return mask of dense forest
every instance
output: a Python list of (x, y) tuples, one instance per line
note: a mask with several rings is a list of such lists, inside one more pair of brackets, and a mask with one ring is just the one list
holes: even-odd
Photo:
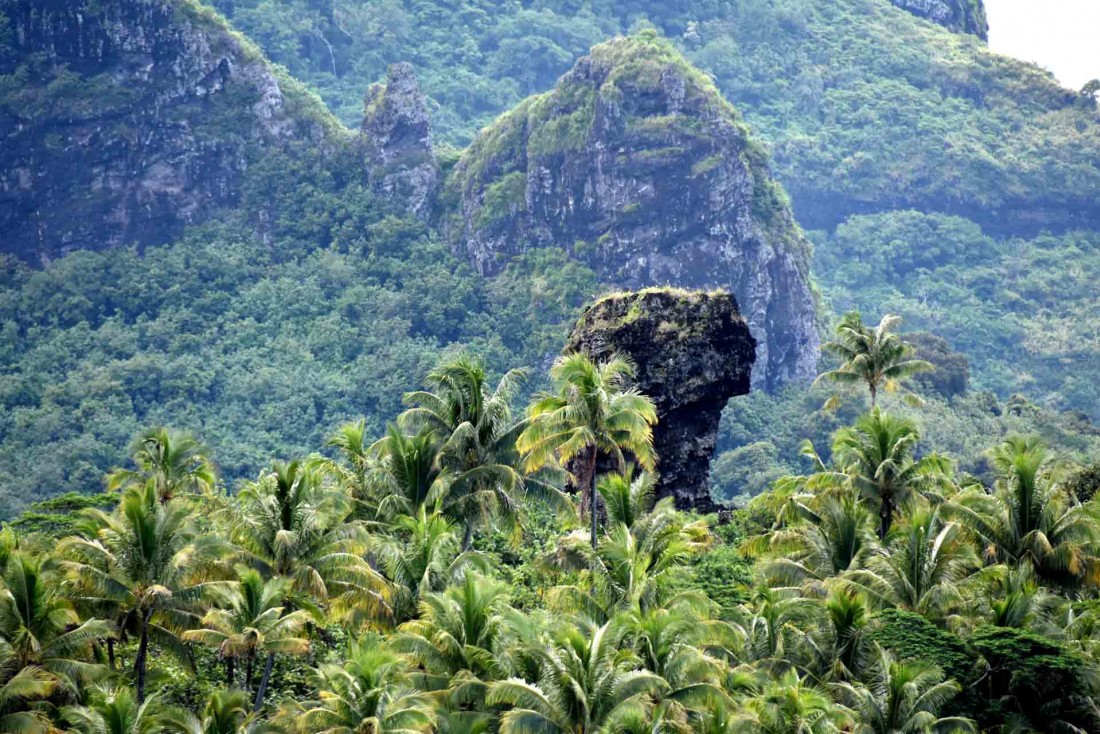
[[(1037, 67), (988, 51), (981, 0), (932, 0), (919, 12), (904, 0), (0, 0), (0, 597), (0, 731), (108, 733), (764, 734), (1100, 731), (1100, 195), (1100, 83), (1069, 91)], [(727, 299), (744, 350), (726, 355), (743, 381), (722, 413), (713, 460), (690, 468), (714, 501), (686, 502), (662, 478), (660, 394), (638, 388), (647, 366), (620, 352), (599, 358), (575, 346), (595, 308), (627, 293)], [(631, 308), (614, 327), (649, 321), (665, 344), (699, 341), (697, 325)], [(666, 393), (700, 378), (684, 356), (661, 374)], [(808, 371), (752, 386), (786, 351)], [(680, 444), (714, 445), (696, 413)], [(662, 250), (661, 236), (691, 240), (693, 249)]]

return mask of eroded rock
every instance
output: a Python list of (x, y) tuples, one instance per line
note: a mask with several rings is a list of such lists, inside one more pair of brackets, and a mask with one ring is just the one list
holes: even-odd
[(815, 373), (818, 342), (809, 277), (809, 245), (793, 219), (785, 194), (769, 173), (763, 148), (753, 140), (735, 110), (719, 94), (708, 76), (690, 66), (674, 48), (652, 34), (613, 40), (595, 47), (549, 93), (528, 99), (481, 133), (463, 155), (445, 184), (443, 227), (452, 244), (486, 276), (499, 272), (513, 256), (534, 247), (563, 247), (592, 267), (605, 280), (627, 288), (667, 285), (732, 291), (757, 342), (756, 387), (772, 388), (791, 381), (810, 380)]
[(386, 83), (373, 85), (366, 94), (364, 104), (364, 117), (361, 128), (368, 179), (372, 190), (391, 207), (402, 213), (426, 219), (430, 211), (438, 186), (439, 170), (432, 144), (430, 117), (426, 98), (420, 90), (412, 66), (406, 62), (389, 66)]
[(731, 294), (719, 292), (692, 292), (676, 289), (648, 289), (638, 292), (618, 294), (600, 300), (586, 310), (567, 343), (566, 353), (583, 353), (595, 360), (604, 360), (618, 352), (635, 362), (637, 386), (656, 403), (659, 421), (653, 433), (660, 477), (657, 487), (658, 497), (673, 496), (679, 508), (708, 512), (717, 508), (711, 499), (708, 482), (709, 468), (716, 444), (721, 412), (731, 397), (748, 393), (757, 345)]

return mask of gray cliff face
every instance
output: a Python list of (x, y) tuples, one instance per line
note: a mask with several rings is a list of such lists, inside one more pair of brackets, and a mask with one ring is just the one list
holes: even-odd
[(646, 36), (615, 40), (597, 47), (561, 80), (553, 92), (530, 99), (481, 133), (456, 166), (444, 188), (442, 224), (448, 239), (487, 276), (499, 272), (512, 256), (535, 247), (563, 247), (592, 266), (606, 281), (629, 288), (668, 284), (692, 288), (722, 288), (733, 292), (758, 344), (754, 387), (772, 389), (786, 382), (810, 379), (815, 371), (818, 343), (814, 320), (814, 300), (808, 282), (809, 246), (792, 218), (785, 195), (769, 175), (763, 150), (752, 141), (733, 108), (721, 99), (708, 78), (690, 66), (665, 42)]
[(439, 169), (432, 145), (431, 126), (426, 97), (420, 91), (412, 66), (406, 62), (389, 66), (386, 83), (373, 85), (366, 93), (364, 105), (365, 110), (361, 130), (368, 181), (371, 188), (380, 199), (399, 212), (426, 219), (430, 213), (438, 187)]
[(218, 18), (188, 0), (0, 0), (9, 33), (0, 41), (0, 72), (22, 80), (19, 91), (0, 91), (0, 228), (6, 235), (0, 248), (42, 261), (74, 249), (160, 243), (176, 236), (181, 228), (236, 200), (240, 175), (257, 149), (291, 140), (322, 141), (326, 134), (324, 116), (304, 116), (287, 110), (296, 102), (259, 53), (228, 30)]
[(566, 353), (582, 353), (599, 362), (617, 353), (628, 357), (635, 363), (637, 387), (654, 401), (659, 419), (654, 431), (654, 446), (658, 459), (657, 498), (673, 496), (678, 507), (707, 513), (718, 509), (711, 499), (708, 481), (710, 461), (713, 457), (722, 410), (731, 397), (748, 393), (756, 345), (732, 295), (724, 293), (687, 292), (676, 289), (652, 289), (616, 295), (598, 301), (583, 314), (566, 347)]
[(954, 31), (974, 35), (984, 40), (988, 40), (989, 26), (983, 0), (890, 0), (893, 4), (916, 15)]

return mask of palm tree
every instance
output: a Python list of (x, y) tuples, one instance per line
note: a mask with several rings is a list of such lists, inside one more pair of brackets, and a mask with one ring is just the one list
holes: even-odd
[(838, 587), (830, 589), (824, 603), (826, 623), (819, 628), (819, 641), (816, 646), (823, 658), (823, 680), (851, 680), (859, 678), (867, 667), (871, 654), (872, 641), (868, 630), (872, 612), (864, 596), (851, 588)]
[[(851, 312), (844, 315), (836, 331), (836, 339), (823, 345), (821, 349), (838, 357), (842, 363), (838, 368), (821, 374), (815, 382), (828, 381), (843, 384), (865, 383), (869, 389), (872, 408), (876, 407), (878, 393), (883, 390), (893, 392), (900, 388), (901, 381), (916, 374), (933, 370), (934, 366), (925, 361), (911, 358), (914, 350), (912, 346), (902, 341), (895, 331), (902, 321), (900, 317), (890, 314), (884, 316), (877, 327), (869, 328), (865, 326), (859, 312)], [(835, 396), (826, 405), (831, 408), (837, 401)]]
[(844, 487), (841, 491), (812, 495), (797, 495), (791, 498), (784, 507), (785, 526), (746, 541), (744, 548), (751, 553), (764, 555), (766, 559), (762, 567), (765, 578), (780, 584), (801, 584), (820, 594), (825, 580), (862, 567), (875, 547), (875, 536), (870, 513), (860, 501), (856, 493)]
[(236, 660), (243, 659), (245, 663), (245, 691), (252, 691), (254, 661), (264, 656), (265, 664), (253, 706), (258, 712), (262, 707), (276, 654), (301, 655), (309, 651), (309, 641), (299, 634), (311, 615), (303, 610), (288, 611), (284, 606), (290, 595), (290, 580), (282, 577), (273, 578), (265, 582), (257, 570), (243, 570), (236, 585), (211, 588), (207, 596), (211, 607), (202, 618), (199, 628), (183, 632), (182, 639), (187, 642), (196, 642), (216, 648), (220, 657), (226, 661), (227, 687), (235, 686), (234, 668)]
[(55, 730), (48, 715), (51, 707), (46, 702), (57, 689), (57, 679), (37, 666), (20, 667), (16, 655), (7, 642), (0, 639), (0, 731), (33, 734), (52, 734)]
[(857, 730), (863, 734), (929, 734), (933, 732), (973, 732), (977, 730), (970, 720), (958, 717), (940, 717), (940, 711), (961, 689), (955, 681), (945, 681), (940, 669), (932, 665), (914, 662), (899, 662), (887, 651), (879, 649), (866, 686), (847, 683), (837, 684), (835, 688), (840, 699), (853, 710), (859, 723)]
[(596, 547), (598, 540), (598, 494), (595, 486), (598, 459), (601, 453), (612, 458), (621, 472), (626, 470), (626, 451), (644, 468), (651, 471), (657, 462), (652, 445), (652, 427), (657, 422), (656, 410), (652, 401), (626, 384), (634, 374), (634, 368), (625, 358), (616, 356), (598, 365), (580, 353), (558, 358), (550, 372), (554, 387), (554, 394), (545, 394), (529, 408), (530, 423), (518, 438), (517, 448), (526, 455), (525, 466), (529, 472), (551, 464), (556, 460), (564, 466), (576, 459), (581, 459), (581, 475), (578, 479), (588, 500), (591, 526), (590, 545)]
[(413, 687), (408, 664), (404, 659), (379, 643), (376, 639), (367, 637), (350, 644), (346, 660), (339, 664), (323, 664), (316, 671), (317, 700), (308, 702), (298, 711), (293, 712), (294, 729), (312, 734), (413, 734), (432, 731), (436, 718), (429, 698)]
[(70, 601), (63, 596), (62, 581), (46, 557), (17, 551), (9, 559), (3, 575), (3, 587), (0, 591), (0, 638), (5, 644), (4, 667), (13, 671), (31, 669), (49, 677), (56, 691), (74, 694), (79, 684), (86, 682), (101, 672), (100, 666), (87, 662), (95, 641), (111, 634), (110, 623), (94, 619), (81, 622)]
[(1094, 504), (1079, 505), (1061, 488), (1057, 466), (1040, 438), (1015, 436), (1007, 439), (991, 452), (992, 462), (998, 477), (991, 495), (977, 488), (961, 493), (947, 510), (980, 539), (986, 561), (1030, 565), (1044, 583), (1070, 589), (1082, 583), (1093, 585), (1100, 583), (1100, 519)]
[(359, 523), (352, 521), (353, 505), (345, 491), (325, 485), (319, 472), (296, 461), (285, 464), (276, 463), (270, 473), (245, 487), (239, 494), (238, 510), (234, 518), (231, 536), (242, 551), (245, 561), (268, 579), (280, 577), (290, 580), (289, 592), (295, 607), (327, 605), (340, 612), (353, 607), (377, 615), (388, 612), (385, 581), (364, 558), (367, 547), (366, 533)]
[(563, 734), (590, 734), (619, 731), (621, 722), (645, 711), (653, 696), (666, 692), (669, 686), (660, 676), (640, 668), (634, 654), (621, 648), (622, 635), (608, 623), (587, 634), (571, 626), (559, 633), (552, 644), (540, 652), (538, 678), (532, 682), (517, 678), (496, 682), (489, 688), (487, 704), (509, 706), (500, 719), (501, 734), (523, 734), (527, 732), (559, 732)]
[(216, 485), (213, 467), (200, 444), (188, 434), (173, 432), (165, 428), (157, 428), (149, 431), (138, 438), (133, 445), (133, 461), (138, 466), (136, 470), (117, 470), (108, 476), (108, 488), (113, 490), (149, 483), (154, 486), (159, 502), (166, 503), (179, 493), (207, 494)]
[(860, 418), (854, 427), (841, 429), (835, 436), (833, 454), (838, 467), (836, 471), (820, 473), (810, 478), (808, 486), (817, 489), (848, 485), (876, 508), (879, 516), (878, 534), (881, 541), (886, 538), (898, 510), (919, 494), (935, 495), (937, 490), (951, 486), (951, 464), (942, 457), (931, 453), (917, 460), (914, 455), (920, 435), (916, 425), (910, 420), (883, 413), (876, 408), (872, 412)]
[(875, 600), (932, 618), (940, 617), (960, 600), (960, 583), (979, 565), (963, 529), (958, 523), (943, 521), (939, 508), (927, 507), (915, 510), (891, 531), (883, 547), (869, 560), (867, 569), (853, 571), (843, 577)]
[(153, 734), (171, 729), (167, 714), (154, 695), (139, 703), (130, 689), (102, 687), (92, 690), (87, 706), (73, 706), (62, 708), (60, 715), (67, 725), (66, 730), (79, 734)]
[(210, 694), (200, 714), (177, 710), (166, 712), (164, 731), (180, 734), (259, 734), (269, 732), (273, 734), (284, 730), (250, 716), (249, 698), (245, 692), (238, 690), (217, 690)]
[(502, 377), (495, 389), (490, 389), (484, 364), (480, 359), (462, 353), (432, 369), (426, 381), (430, 390), (407, 393), (403, 399), (412, 407), (402, 415), (402, 421), (409, 425), (425, 427), (435, 432), (442, 441), (439, 454), (439, 465), (450, 477), (442, 509), (451, 519), (464, 524), (463, 550), (469, 550), (474, 528), (497, 516), (511, 523), (518, 515), (516, 492), (525, 483), (518, 469), (520, 462), (515, 446), (517, 437), (524, 426), (513, 419), (511, 404), (525, 376), (523, 370), (511, 370)]
[(151, 640), (187, 660), (188, 654), (176, 632), (198, 618), (195, 603), (202, 591), (202, 583), (210, 578), (219, 557), (229, 550), (213, 535), (196, 539), (191, 528), (189, 511), (177, 503), (163, 503), (155, 483), (128, 489), (113, 514), (97, 510), (88, 511), (93, 537), (71, 537), (62, 542), (62, 552), (69, 558), (64, 564), (78, 597), (95, 608), (112, 609), (122, 631), (135, 633), (140, 643), (134, 661), (135, 688), (138, 702), (144, 703), (148, 651)]
[(749, 730), (763, 734), (829, 734), (847, 730), (849, 715), (845, 709), (836, 705), (822, 690), (808, 683), (793, 670), (789, 670), (763, 687), (758, 693), (745, 701), (743, 705), (753, 726)]
[(377, 558), (380, 567), (392, 585), (392, 613), (395, 621), (401, 622), (414, 616), (420, 599), (431, 592), (441, 591), (452, 583), (457, 583), (470, 568), (486, 568), (486, 560), (479, 554), (472, 551), (463, 552), (453, 525), (438, 511), (430, 514), (422, 506), (415, 516), (399, 515), (391, 525), (392, 534), (372, 537), (371, 549)]
[(445, 591), (426, 594), (420, 599), (420, 617), (401, 626), (399, 635), (394, 639), (394, 648), (405, 653), (424, 670), (425, 682), (420, 687), (430, 690), (448, 690), (453, 697), (452, 704), (481, 710), (488, 684), (503, 677), (505, 667), (500, 652), (508, 631), (507, 614), (513, 611), (508, 605), (506, 585), (468, 571), (459, 584), (448, 587)]
[(441, 502), (448, 489), (449, 475), (440, 462), (441, 437), (433, 428), (424, 427), (410, 436), (394, 423), (387, 427), (386, 435), (370, 447), (369, 453), (373, 461), (367, 480), (376, 510), (377, 519), (391, 519), (399, 515), (414, 516), (423, 508), (434, 510)]
[(323, 470), (337, 477), (338, 481), (348, 490), (353, 500), (361, 505), (355, 515), (372, 519), (377, 516), (377, 507), (367, 480), (373, 466), (373, 462), (366, 433), (366, 423), (363, 419), (341, 425), (326, 443), (326, 446), (334, 448), (342, 461), (323, 459), (318, 464)]

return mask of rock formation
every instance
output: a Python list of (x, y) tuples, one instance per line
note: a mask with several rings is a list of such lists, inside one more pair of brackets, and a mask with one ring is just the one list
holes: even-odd
[(635, 362), (637, 387), (656, 402), (659, 421), (653, 434), (660, 476), (657, 487), (657, 497), (673, 496), (678, 507), (706, 512), (716, 509), (710, 497), (708, 481), (709, 465), (715, 448), (721, 412), (731, 397), (748, 393), (756, 344), (739, 312), (735, 298), (724, 292), (691, 292), (666, 288), (614, 295), (600, 300), (586, 310), (565, 346), (568, 353), (581, 352), (598, 361), (618, 352)]
[(134, 243), (142, 245), (170, 240), (183, 227), (236, 200), (241, 174), (257, 150), (292, 140), (318, 145), (328, 136), (333, 118), (299, 84), (277, 74), (254, 46), (230, 30), (216, 14), (191, 0), (9, 0), (0, 5), (0, 75), (10, 75), (0, 91), (0, 248), (33, 259), (49, 259), (74, 248), (97, 248)]
[(988, 40), (989, 26), (983, 0), (890, 0), (893, 4), (916, 15), (954, 31), (974, 35), (984, 40)]
[(458, 162), (444, 188), (442, 224), (448, 239), (487, 276), (497, 272), (515, 255), (533, 247), (562, 246), (591, 265), (604, 280), (629, 288), (668, 284), (692, 288), (720, 288), (733, 291), (757, 343), (756, 387), (773, 388), (787, 381), (808, 379), (815, 373), (818, 339), (814, 323), (814, 301), (808, 281), (809, 246), (792, 217), (785, 194), (768, 173), (765, 152), (751, 138), (735, 110), (720, 96), (707, 76), (692, 67), (667, 43), (649, 34), (614, 40), (596, 47), (548, 93), (529, 99), (482, 132)]
[(411, 65), (405, 62), (389, 66), (386, 83), (373, 85), (366, 94), (364, 118), (361, 126), (362, 140), (365, 150), (365, 162), (372, 191), (396, 210), (423, 219), (427, 218), (437, 190), (439, 170), (432, 145), (430, 120), (425, 96), (421, 93)]

